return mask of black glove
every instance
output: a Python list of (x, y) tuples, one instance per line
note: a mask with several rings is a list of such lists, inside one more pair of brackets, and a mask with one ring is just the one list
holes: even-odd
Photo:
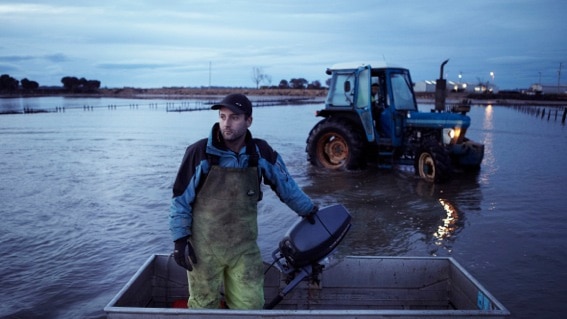
[(192, 265), (197, 263), (196, 255), (192, 246), (189, 240), (188, 236), (177, 240), (173, 243), (175, 243), (173, 255), (175, 260), (178, 265), (188, 270), (188, 271), (192, 271), (193, 267)]
[(312, 210), (307, 214), (302, 217), (306, 219), (307, 219), (310, 224), (315, 224), (315, 216), (319, 209), (318, 206), (314, 206)]

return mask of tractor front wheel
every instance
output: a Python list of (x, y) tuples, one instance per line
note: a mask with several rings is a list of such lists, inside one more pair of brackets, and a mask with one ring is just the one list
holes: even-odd
[(451, 165), (450, 158), (444, 148), (434, 141), (432, 141), (423, 145), (416, 158), (415, 166), (416, 172), (420, 177), (426, 181), (436, 183), (445, 181), (449, 179), (451, 174)]

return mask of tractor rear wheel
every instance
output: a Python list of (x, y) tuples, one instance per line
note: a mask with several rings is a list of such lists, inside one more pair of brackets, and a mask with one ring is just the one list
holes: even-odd
[(329, 118), (321, 121), (312, 129), (307, 140), (306, 150), (310, 163), (316, 166), (331, 169), (355, 169), (362, 168), (365, 164), (362, 157), (364, 144), (360, 134), (354, 127), (345, 120)]

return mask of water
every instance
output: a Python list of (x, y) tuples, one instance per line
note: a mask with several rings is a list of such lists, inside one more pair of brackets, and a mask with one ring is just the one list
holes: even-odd
[[(166, 101), (97, 99), (38, 98), (34, 99), (0, 99), (0, 109), (31, 107), (49, 109), (65, 106), (65, 112), (0, 116), (0, 255), (0, 318), (104, 318), (103, 308), (151, 254), (171, 252), (167, 219), (172, 183), (186, 146), (207, 134), (216, 117), (213, 111), (174, 113), (164, 112)], [(567, 294), (567, 216), (564, 209), (567, 174), (564, 163), (567, 153), (567, 128), (557, 121), (543, 119), (505, 107), (473, 107), (470, 113), (472, 124), (467, 136), (486, 145), (486, 154), (480, 174), (473, 176), (463, 176), (444, 185), (431, 185), (418, 180), (410, 167), (403, 167), (395, 171), (329, 172), (316, 169), (307, 164), (304, 151), (306, 135), (318, 119), (312, 115), (321, 105), (258, 108), (254, 111), (253, 134), (269, 141), (283, 156), (291, 173), (308, 194), (322, 206), (343, 203), (354, 216), (352, 230), (339, 248), (338, 254), (398, 256), (453, 256), (512, 312), (514, 318), (562, 318), (567, 311), (564, 299)], [(266, 188), (259, 215), (259, 243), (266, 261), (287, 229), (298, 218)], [(93, 111), (83, 111), (83, 105), (94, 105)], [(159, 108), (149, 107), (149, 103), (157, 103)], [(114, 110), (105, 105), (119, 105)]]

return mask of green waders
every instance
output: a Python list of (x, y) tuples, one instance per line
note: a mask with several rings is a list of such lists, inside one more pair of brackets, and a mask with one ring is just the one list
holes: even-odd
[(262, 309), (264, 304), (263, 279), (263, 264), (261, 254), (256, 241), (258, 233), (257, 218), (257, 205), (260, 193), (257, 167), (239, 168), (224, 168), (213, 165), (196, 198), (193, 208), (193, 220), (191, 240), (198, 262), (188, 276), (190, 297), (189, 308), (219, 308), (220, 300), (220, 288), (223, 283), (226, 303), (230, 309)]

